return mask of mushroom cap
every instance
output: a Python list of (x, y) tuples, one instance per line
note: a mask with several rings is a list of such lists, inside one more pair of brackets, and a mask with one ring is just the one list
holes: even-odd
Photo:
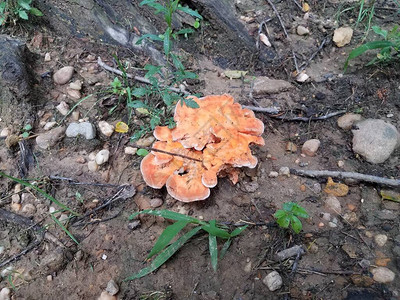
[(181, 143), (186, 148), (194, 148), (201, 151), (207, 144), (217, 141), (211, 131), (216, 127), (222, 127), (228, 131), (234, 131), (246, 134), (260, 136), (264, 131), (264, 124), (260, 120), (256, 118), (253, 112), (247, 109), (242, 109), (240, 103), (234, 103), (234, 99), (229, 95), (226, 94), (222, 95), (212, 95), (201, 98), (190, 96), (199, 106), (199, 108), (191, 108), (185, 105), (176, 104), (174, 119), (177, 125), (172, 132), (172, 139)]
[(160, 141), (171, 141), (172, 139), (172, 130), (166, 126), (156, 126), (154, 130), (153, 134), (156, 139)]
[(176, 170), (180, 169), (183, 165), (183, 161), (174, 159), (166, 164), (158, 164), (154, 155), (150, 153), (142, 159), (141, 163), (140, 168), (143, 178), (147, 185), (153, 188), (158, 189), (162, 188), (166, 184), (167, 180)]
[(191, 166), (185, 170), (187, 173), (180, 174), (176, 172), (171, 176), (167, 179), (166, 185), (168, 193), (174, 198), (180, 201), (185, 202), (191, 202), (203, 200), (209, 197), (210, 193), (210, 189), (202, 183), (201, 176), (203, 169), (200, 163), (191, 163)]

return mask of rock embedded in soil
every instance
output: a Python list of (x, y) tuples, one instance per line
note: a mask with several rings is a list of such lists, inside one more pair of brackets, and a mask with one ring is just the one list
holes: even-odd
[(115, 281), (112, 278), (107, 284), (106, 291), (112, 296), (116, 295), (119, 291), (119, 288)]
[(132, 155), (136, 154), (137, 150), (137, 148), (131, 147), (127, 147), (124, 149), (124, 153), (128, 155)]
[(275, 94), (283, 92), (290, 90), (294, 88), (293, 85), (288, 82), (288, 81), (273, 79), (266, 77), (257, 77), (254, 82), (253, 93), (254, 95)]
[(271, 171), (268, 176), (271, 178), (275, 178), (279, 176), (279, 173), (275, 171)]
[(42, 149), (49, 149), (49, 148), (54, 146), (60, 140), (64, 137), (65, 129), (64, 125), (56, 128), (52, 129), (45, 133), (39, 134), (40, 135), (36, 137), (36, 142), (38, 146)]
[(373, 280), (380, 283), (388, 283), (392, 282), (395, 278), (395, 273), (389, 269), (385, 267), (379, 267), (372, 269), (371, 272), (373, 275)]
[(51, 129), (56, 125), (57, 125), (57, 122), (53, 121), (52, 122), (48, 122), (44, 125), (43, 129), (46, 131), (50, 130)]
[(11, 133), (9, 128), (5, 127), (7, 128), (3, 128), (0, 133), (0, 137), (4, 137), (3, 138), (8, 136)]
[(101, 165), (105, 163), (109, 160), (109, 156), (110, 154), (109, 150), (105, 149), (103, 149), (96, 154), (95, 161), (98, 164), (96, 165)]
[(259, 184), (257, 182), (253, 181), (251, 182), (242, 182), (240, 185), (240, 189), (245, 192), (252, 193), (253, 193), (259, 188)]
[(383, 247), (386, 243), (388, 239), (387, 235), (381, 234), (377, 234), (374, 238), (375, 243), (380, 247)]
[(342, 47), (350, 43), (353, 33), (353, 29), (349, 27), (340, 27), (334, 31), (333, 40), (336, 46), (338, 47)]
[(163, 205), (163, 200), (160, 198), (154, 198), (150, 200), (150, 206), (153, 208), (157, 208)]
[(274, 291), (277, 290), (281, 287), (283, 283), (282, 278), (278, 272), (276, 271), (272, 271), (263, 279), (263, 283), (267, 286), (270, 291)]
[(301, 25), (299, 25), (296, 30), (297, 34), (300, 36), (308, 35), (310, 33), (309, 29)]
[(400, 144), (400, 135), (395, 126), (382, 120), (376, 119), (367, 119), (357, 123), (357, 129), (352, 129), (353, 137), (353, 151), (361, 155), (369, 162), (375, 164), (382, 163), (388, 159), (392, 153)]
[(114, 126), (105, 121), (99, 121), (98, 125), (101, 133), (106, 136), (109, 137), (113, 134), (114, 130)]
[(96, 172), (97, 171), (99, 166), (98, 165), (96, 162), (97, 161), (92, 161), (92, 160), (88, 162), (88, 167), (89, 171), (94, 172)]
[(117, 300), (117, 297), (109, 294), (107, 291), (103, 291), (100, 296), (100, 297), (97, 298), (97, 300)]
[(325, 208), (332, 213), (341, 214), (341, 212), (342, 210), (340, 201), (334, 196), (332, 195), (330, 195), (326, 198), (325, 203)]
[(29, 204), (25, 204), (22, 208), (22, 213), (23, 213), (29, 216), (33, 216), (34, 215), (36, 211), (36, 207), (32, 204), (28, 203)]
[(10, 300), (11, 298), (11, 290), (9, 288), (5, 287), (1, 289), (0, 294), (0, 300)]
[(71, 88), (67, 89), (67, 93), (69, 97), (70, 98), (74, 100), (78, 100), (81, 98), (81, 94), (80, 91), (73, 89), (69, 89)]
[(82, 89), (82, 82), (79, 80), (77, 80), (71, 83), (70, 84), (69, 86), (70, 88), (71, 89), (79, 91)]
[(94, 139), (95, 137), (95, 132), (96, 134), (95, 127), (89, 122), (84, 122), (80, 123), (70, 123), (66, 131), (67, 138), (68, 137), (76, 137), (80, 135), (84, 136), (87, 140)]
[(305, 142), (302, 147), (302, 153), (308, 156), (315, 156), (317, 151), (318, 150), (320, 145), (320, 141), (317, 139), (310, 139)]
[(43, 258), (40, 264), (41, 267), (47, 269), (51, 272), (55, 272), (59, 270), (64, 266), (67, 261), (65, 260), (63, 248), (59, 247), (56, 248), (56, 249), (48, 253)]
[(72, 66), (67, 66), (58, 70), (58, 71), (54, 73), (53, 78), (54, 82), (59, 85), (62, 85), (66, 83), (71, 79), (73, 75), (74, 69)]
[(60, 104), (56, 106), (56, 108), (59, 112), (60, 114), (64, 116), (68, 114), (69, 110), (70, 109), (68, 104), (64, 101), (63, 101), (61, 102), (60, 103)]
[(50, 62), (51, 60), (51, 56), (49, 52), (45, 53), (44, 61), (46, 62)]
[(347, 130), (351, 129), (354, 123), (360, 121), (362, 118), (362, 116), (358, 114), (350, 113), (348, 113), (338, 118), (337, 123), (339, 128), (340, 127), (342, 129)]
[(150, 147), (153, 143), (155, 140), (156, 139), (152, 136), (148, 136), (150, 137), (139, 139), (136, 143), (136, 145), (139, 147)]
[(279, 170), (279, 175), (284, 176), (285, 176), (289, 177), (290, 175), (290, 171), (289, 167), (281, 167)]

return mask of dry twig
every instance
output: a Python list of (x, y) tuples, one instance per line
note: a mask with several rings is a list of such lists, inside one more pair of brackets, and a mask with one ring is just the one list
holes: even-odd
[(352, 172), (331, 171), (325, 170), (320, 171), (316, 170), (310, 170), (290, 169), (290, 172), (295, 175), (311, 177), (315, 178), (318, 177), (332, 177), (342, 179), (351, 179), (383, 185), (395, 187), (400, 187), (400, 179), (392, 179), (381, 177), (370, 175), (360, 173)]
[(334, 112), (327, 114), (323, 116), (315, 117), (317, 116), (305, 117), (288, 117), (284, 115), (277, 116), (271, 115), (273, 118), (282, 120), (287, 121), (300, 121), (305, 122), (321, 120), (325, 120), (332, 117), (346, 113), (345, 109), (340, 111)]
[(271, 0), (267, 0), (267, 1), (274, 11), (278, 19), (285, 34), (286, 38), (288, 38), (288, 34), (286, 30), (285, 26), (281, 17), (279, 14), (279, 13), (274, 5)]

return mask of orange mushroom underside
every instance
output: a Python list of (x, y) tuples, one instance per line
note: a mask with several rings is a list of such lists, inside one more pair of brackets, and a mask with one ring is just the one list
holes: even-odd
[(250, 144), (264, 145), (264, 141), (261, 135), (264, 131), (264, 125), (250, 110), (242, 109), (240, 104), (234, 103), (234, 99), (228, 95), (213, 95), (202, 98), (190, 97), (198, 104), (199, 108), (190, 108), (185, 105), (177, 104), (174, 117), (177, 126), (172, 130), (167, 127), (157, 126), (154, 131), (154, 135), (157, 140), (153, 145), (154, 149), (163, 151), (152, 151), (141, 161), (141, 172), (146, 183), (153, 188), (162, 188), (165, 184), (169, 194), (176, 199), (185, 202), (199, 201), (208, 198), (210, 194), (210, 188), (217, 185), (218, 177), (227, 176), (235, 185), (239, 178), (239, 167), (245, 166), (253, 169), (257, 164), (257, 158), (251, 154)]

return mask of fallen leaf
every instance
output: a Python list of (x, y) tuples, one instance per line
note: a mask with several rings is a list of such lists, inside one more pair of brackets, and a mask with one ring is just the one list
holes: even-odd
[(310, 7), (308, 3), (304, 2), (303, 1), (302, 8), (303, 13), (304, 12), (308, 12), (310, 9)]
[(231, 79), (239, 79), (243, 77), (248, 73), (247, 71), (233, 70), (228, 70), (224, 72), (224, 74), (225, 76)]
[(396, 192), (392, 190), (381, 190), (380, 193), (382, 200), (388, 200), (396, 202), (400, 202), (400, 193)]
[(129, 127), (126, 123), (122, 122), (118, 122), (115, 127), (115, 132), (124, 133), (128, 132), (129, 128)]
[(391, 260), (390, 258), (379, 258), (375, 260), (375, 263), (377, 266), (386, 267), (387, 265)]
[(338, 197), (344, 196), (348, 194), (349, 189), (347, 185), (340, 183), (336, 183), (331, 179), (333, 178), (329, 177), (325, 189), (324, 187), (324, 192), (332, 195)]
[(149, 114), (149, 111), (145, 108), (136, 108), (136, 111), (142, 114), (147, 115)]

